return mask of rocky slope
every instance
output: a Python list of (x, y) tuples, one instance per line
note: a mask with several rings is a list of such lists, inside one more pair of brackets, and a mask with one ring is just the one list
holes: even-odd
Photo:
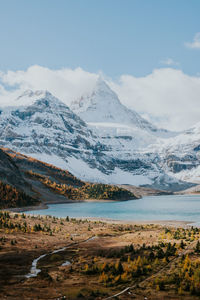
[[(86, 166), (90, 169), (95, 168), (103, 172), (107, 172), (110, 167), (106, 157), (101, 151), (105, 146), (98, 141), (86, 124), (63, 103), (46, 91), (39, 91), (35, 92), (27, 91), (20, 98), (16, 99), (16, 106), (1, 108), (0, 131), (0, 145), (7, 147), (19, 152), (28, 154), (39, 159), (56, 165), (56, 166), (65, 168), (73, 172), (75, 167), (77, 170), (79, 162)], [(85, 171), (80, 165), (80, 173)], [(20, 102), (28, 104), (19, 106)]]
[(31, 185), (25, 178), (23, 174), (15, 163), (10, 156), (0, 149), (0, 208), (14, 207), (19, 206), (34, 205), (38, 203), (37, 196)]
[(0, 208), (28, 206), (32, 206), (41, 202), (41, 204), (50, 203), (62, 203), (74, 201), (80, 201), (86, 199), (94, 199), (125, 200), (137, 198), (134, 193), (121, 187), (110, 185), (88, 183), (80, 180), (66, 170), (63, 170), (54, 166), (40, 161), (34, 158), (13, 151), (7, 148), (0, 149)]
[(6, 154), (3, 150), (0, 149), (0, 180), (3, 181), (4, 181), (4, 183), (10, 184), (16, 187), (26, 186), (27, 184), (27, 182), (26, 182), (18, 168), (14, 162), (10, 157), (10, 156)]
[(162, 167), (167, 173), (172, 175), (176, 178), (182, 180), (193, 182), (200, 183), (200, 122), (191, 128), (181, 133), (176, 137), (158, 141), (156, 145), (151, 146), (152, 151), (159, 153), (162, 163)]

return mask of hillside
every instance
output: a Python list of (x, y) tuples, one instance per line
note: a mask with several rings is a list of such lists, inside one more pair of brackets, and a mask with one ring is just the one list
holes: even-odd
[(0, 207), (1, 209), (10, 208), (20, 207), (27, 206), (37, 205), (39, 201), (38, 201), (32, 197), (22, 191), (22, 190), (14, 188), (12, 185), (6, 184), (1, 181), (0, 182)]
[(11, 157), (4, 151), (0, 149), (0, 180), (3, 180), (5, 183), (10, 184), (14, 186), (19, 188), (22, 186), (27, 186), (28, 184), (25, 180), (19, 169)]
[(10, 156), (0, 149), (0, 208), (17, 207), (25, 206), (30, 205), (34, 205), (38, 204), (38, 200), (31, 185), (26, 180), (18, 167)]
[(123, 188), (111, 185), (99, 184), (93, 184), (79, 180), (69, 172), (25, 155), (13, 151), (7, 148), (0, 149), (0, 156), (6, 159), (0, 164), (1, 177), (2, 183), (0, 180), (0, 193), (1, 199), (0, 204), (0, 208), (16, 207), (37, 205), (39, 201), (43, 204), (48, 203), (60, 203), (76, 201), (80, 201), (88, 199), (121, 200), (135, 199), (136, 197), (133, 193)]

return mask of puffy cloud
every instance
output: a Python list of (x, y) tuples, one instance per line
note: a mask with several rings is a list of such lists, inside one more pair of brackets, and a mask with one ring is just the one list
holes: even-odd
[(139, 112), (144, 116), (160, 127), (163, 127), (172, 130), (182, 130), (188, 128), (200, 120), (200, 77), (194, 77), (186, 75), (180, 70), (169, 68), (155, 69), (152, 73), (144, 77), (136, 77), (128, 75), (122, 75), (118, 83), (114, 82), (110, 82), (111, 87), (115, 90), (124, 104), (129, 107)]
[(50, 69), (36, 65), (30, 67), (25, 71), (16, 71), (0, 72), (0, 80), (2, 84), (11, 87), (17, 87), (13, 92), (7, 91), (2, 86), (3, 92), (0, 88), (0, 105), (6, 102), (12, 104), (14, 99), (15, 98), (26, 90), (28, 89), (35, 90), (47, 90), (63, 101), (69, 105), (71, 101), (82, 96), (82, 95), (91, 91), (95, 83), (98, 76), (97, 74), (90, 73), (85, 71), (80, 68), (74, 69), (75, 70), (69, 69), (52, 70)]
[(192, 49), (200, 49), (200, 32), (196, 33), (194, 37), (192, 42), (187, 42), (186, 41), (185, 46)]
[[(158, 126), (173, 130), (182, 130), (188, 128), (200, 120), (200, 77), (189, 76), (185, 74), (180, 70), (169, 68), (155, 69), (150, 75), (142, 77), (136, 77), (129, 75), (122, 75), (117, 82), (108, 78), (106, 80), (109, 85), (118, 95), (123, 104), (142, 114), (145, 118), (151, 121)], [(24, 71), (16, 71), (0, 72), (0, 106), (5, 105), (13, 105), (13, 100), (27, 89), (45, 89), (49, 91), (68, 105), (74, 100), (85, 94), (91, 93), (97, 79), (98, 74), (87, 72), (80, 68), (74, 69), (67, 69), (53, 70), (39, 66), (33, 66)]]

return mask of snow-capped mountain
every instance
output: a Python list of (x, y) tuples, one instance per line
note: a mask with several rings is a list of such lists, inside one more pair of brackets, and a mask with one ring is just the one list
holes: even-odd
[(123, 105), (120, 101), (117, 95), (106, 83), (106, 82), (99, 77), (91, 95), (84, 96), (77, 100), (72, 102), (70, 107), (72, 111), (78, 115), (86, 122), (92, 125), (103, 123), (102, 127), (115, 127), (110, 124), (118, 124), (119, 128), (122, 125), (130, 126), (131, 128), (135, 128), (148, 131), (152, 134), (159, 136), (171, 135), (167, 130), (159, 129), (155, 126), (140, 116), (139, 114)]
[(172, 175), (178, 179), (187, 181), (191, 182), (195, 182), (200, 183), (200, 123), (197, 123), (196, 125), (189, 129), (181, 133), (175, 137), (164, 140), (159, 140), (157, 144), (150, 146), (151, 150), (159, 154), (161, 158), (162, 163), (162, 167), (168, 174)]
[[(97, 86), (94, 91), (96, 107), (93, 111), (87, 108), (92, 105), (83, 103), (82, 108), (82, 112), (79, 112), (79, 117), (75, 112), (75, 104), (72, 105), (74, 112), (65, 104), (46, 91), (27, 91), (15, 100), (10, 107), (2, 107), (0, 110), (0, 145), (31, 156), (54, 165), (68, 170), (76, 176), (84, 180), (118, 184), (123, 183), (137, 185), (148, 185), (164, 189), (179, 189), (183, 186), (181, 182), (174, 177), (172, 173), (166, 174), (166, 167), (163, 167), (164, 155), (160, 154), (156, 150), (160, 142), (160, 135), (164, 133), (163, 141), (168, 140), (165, 135), (166, 131), (158, 129), (142, 118), (136, 113), (129, 110), (121, 104), (117, 97), (104, 82), (98, 81)], [(86, 110), (85, 116), (91, 114), (90, 121), (97, 121), (87, 123), (80, 118), (84, 116), (83, 106)], [(97, 117), (100, 106), (99, 119)]]
[(143, 118), (136, 112), (122, 105), (118, 97), (103, 80), (99, 77), (93, 91), (90, 95), (82, 97), (78, 100), (72, 102), (71, 109), (83, 119), (95, 134), (107, 147), (104, 151), (108, 156), (115, 160), (115, 164), (119, 165), (121, 169), (135, 174), (136, 184), (153, 184), (158, 188), (169, 183), (171, 186), (176, 183), (176, 179), (173, 181), (173, 175), (166, 167), (164, 170), (169, 171), (167, 176), (163, 170), (163, 162), (159, 154), (158, 147), (152, 145), (159, 145), (165, 143), (169, 138), (173, 139), (177, 134), (177, 133), (158, 128)]
[(166, 130), (158, 128), (143, 118), (136, 112), (122, 105), (118, 97), (103, 80), (99, 77), (93, 91), (90, 95), (80, 98), (79, 100), (73, 101), (70, 107), (79, 117), (83, 119), (95, 134), (100, 138), (102, 142), (106, 144), (111, 156), (117, 159), (120, 157), (126, 159), (129, 157), (139, 158), (144, 155), (148, 146), (152, 144), (157, 144), (161, 137), (166, 138), (177, 135), (177, 134)]
[[(46, 91), (38, 91), (34, 92), (28, 91), (18, 98), (17, 97), (15, 106), (1, 108), (0, 121), (0, 143), (3, 147), (7, 147), (25, 154), (29, 154), (34, 157), (50, 163), (55, 164), (59, 167), (68, 168), (70, 171), (72, 166), (72, 171), (78, 167), (78, 160), (83, 163), (86, 161), (89, 168), (91, 167), (99, 169), (106, 173), (107, 167), (106, 159), (104, 161), (104, 155), (97, 156), (102, 146), (98, 141), (86, 124), (63, 103)], [(27, 105), (17, 106), (20, 102)], [(76, 161), (77, 166), (73, 167)]]

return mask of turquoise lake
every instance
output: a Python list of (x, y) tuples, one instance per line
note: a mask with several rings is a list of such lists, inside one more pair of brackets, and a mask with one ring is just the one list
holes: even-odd
[(50, 215), (58, 217), (85, 217), (108, 218), (116, 220), (139, 221), (168, 220), (187, 221), (197, 223), (196, 225), (200, 225), (200, 195), (169, 195), (165, 196), (148, 196), (137, 200), (106, 202), (86, 202), (63, 204), (55, 204), (49, 205), (49, 209), (29, 211), (26, 213), (45, 215)]

